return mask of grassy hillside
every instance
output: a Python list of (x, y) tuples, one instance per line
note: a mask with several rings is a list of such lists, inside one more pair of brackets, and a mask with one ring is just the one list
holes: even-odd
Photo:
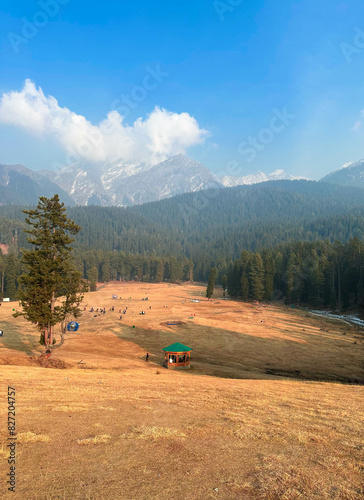
[[(260, 378), (276, 379), (280, 375), (302, 379), (348, 382), (364, 378), (362, 337), (360, 331), (343, 323), (325, 320), (296, 309), (286, 309), (281, 305), (266, 305), (219, 299), (222, 289), (215, 291), (216, 298), (212, 301), (205, 299), (205, 287), (193, 285), (183, 285), (136, 283), (109, 283), (96, 293), (87, 293), (84, 302), (88, 309), (83, 313), (79, 332), (68, 335), (67, 343), (56, 353), (64, 362), (77, 362), (82, 358), (87, 365), (99, 368), (122, 367), (131, 360), (137, 360), (147, 352), (151, 353), (151, 361), (161, 364), (164, 358), (162, 348), (177, 341), (193, 347), (193, 360), (192, 373), (238, 378)], [(2, 352), (28, 365), (28, 354), (43, 351), (37, 344), (39, 333), (21, 318), (13, 319), (12, 313), (17, 304), (13, 302), (1, 306), (1, 323), (6, 334), (0, 340), (6, 349)], [(106, 307), (106, 315), (90, 311), (91, 307), (97, 308)], [(180, 322), (179, 326), (167, 326), (166, 321), (175, 320)], [(112, 300), (113, 293), (124, 299)], [(118, 312), (128, 307), (126, 315)], [(189, 302), (193, 298), (201, 301), (197, 303)], [(140, 300), (146, 296), (150, 298), (147, 302)], [(138, 314), (145, 309), (145, 315)], [(114, 312), (108, 310), (114, 306)]]
[[(162, 371), (159, 375), (153, 365), (132, 367), (121, 371), (99, 370), (50, 370), (35, 368), (7, 366), (2, 369), (3, 381), (16, 387), (18, 402), (18, 441), (17, 450), (18, 478), (16, 498), (119, 499), (125, 500), (202, 498), (292, 500), (304, 498), (322, 500), (341, 499), (360, 500), (363, 494), (362, 474), (364, 465), (362, 453), (363, 387), (291, 381), (231, 380)], [(6, 452), (4, 446), (1, 450), (1, 474), (5, 477)], [(2, 429), (1, 438), (6, 438)]]
[[(16, 389), (18, 442), (17, 449), (18, 482), (16, 498), (133, 499), (202, 498), (291, 500), (302, 499), (360, 499), (364, 493), (362, 479), (364, 465), (362, 456), (363, 386), (311, 381), (318, 378), (338, 380), (362, 375), (363, 350), (360, 331), (343, 324), (306, 316), (305, 312), (218, 299), (219, 291), (212, 303), (203, 298), (204, 288), (192, 285), (110, 284), (86, 296), (87, 310), (80, 319), (80, 331), (69, 335), (65, 345), (54, 355), (70, 367), (62, 370), (41, 368), (30, 355), (41, 351), (36, 332), (20, 318), (10, 316), (17, 303), (2, 304), (0, 315), (4, 336), (0, 340), (0, 355), (3, 386), (10, 385)], [(192, 346), (192, 368), (188, 373), (166, 370), (158, 364), (163, 360), (162, 348), (176, 340)], [(7, 473), (7, 451), (5, 445), (0, 450), (1, 473)], [(107, 314), (95, 317), (88, 310), (92, 307), (106, 307)], [(185, 323), (173, 328), (163, 324), (171, 318)], [(129, 310), (120, 322), (119, 306)], [(143, 361), (147, 351), (152, 354), (150, 363)], [(7, 435), (4, 425), (0, 434), (3, 443)], [(5, 419), (6, 409), (3, 405), (0, 413)], [(112, 300), (113, 293), (124, 299)], [(137, 314), (143, 309), (147, 312), (144, 317)], [(191, 297), (202, 301), (191, 304)]]

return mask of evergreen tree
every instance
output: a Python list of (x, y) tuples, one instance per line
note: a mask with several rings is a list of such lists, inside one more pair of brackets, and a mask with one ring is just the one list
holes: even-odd
[(102, 281), (107, 282), (111, 281), (110, 280), (110, 259), (107, 257), (106, 257), (104, 262), (103, 262), (101, 271), (102, 277)]
[(259, 253), (255, 253), (250, 261), (249, 260), (250, 265), (249, 274), (250, 290), (251, 298), (258, 301), (263, 300), (264, 294), (264, 271), (263, 262), (262, 258)]
[(226, 274), (225, 273), (222, 277), (222, 281), (223, 295), (225, 297), (226, 292), (228, 284), (228, 278)]
[(182, 272), (180, 264), (175, 256), (170, 257), (170, 279), (171, 283), (180, 281), (182, 277)]
[(5, 276), (4, 285), (5, 296), (11, 298), (9, 299), (14, 300), (17, 298), (18, 278), (18, 263), (15, 254), (10, 254), (7, 259), (4, 271)]
[(228, 278), (228, 294), (232, 297), (237, 297), (241, 295), (240, 273), (240, 261), (236, 260), (233, 267), (232, 271), (229, 273)]
[(79, 307), (85, 287), (80, 275), (73, 264), (70, 245), (74, 241), (68, 234), (76, 234), (80, 229), (74, 222), (67, 218), (65, 207), (57, 195), (50, 199), (41, 196), (36, 209), (23, 211), (27, 216), (25, 221), (29, 228), (25, 232), (30, 235), (28, 242), (33, 246), (33, 250), (24, 252), (23, 261), (27, 272), (20, 277), (21, 289), (19, 293), (19, 299), (23, 308), (23, 312), (17, 312), (14, 316), (24, 316), (26, 320), (36, 325), (40, 331), (46, 349), (52, 348), (54, 343), (54, 326), (61, 323), (61, 341), (59, 345), (63, 343), (66, 330), (66, 319), (71, 316), (75, 319), (82, 314)]
[(240, 279), (240, 294), (241, 298), (245, 301), (249, 300), (250, 294), (249, 285), (249, 281), (248, 272), (246, 268), (243, 268)]
[(291, 253), (288, 262), (284, 278), (285, 284), (285, 290), (286, 300), (288, 303), (292, 302), (295, 284), (295, 264), (296, 256), (292, 251)]
[(309, 278), (310, 290), (309, 297), (310, 295), (310, 302), (316, 307), (322, 306), (323, 301), (322, 294), (322, 286), (324, 282), (324, 275), (321, 266), (320, 259), (314, 251), (312, 266), (310, 270)]
[(250, 295), (249, 274), (251, 255), (245, 250), (241, 253), (240, 262), (240, 295), (242, 300), (246, 301), (250, 298), (251, 294)]
[(90, 270), (88, 274), (88, 279), (90, 283), (90, 291), (97, 291), (98, 270), (96, 266), (93, 266)]
[(214, 290), (215, 283), (217, 275), (217, 270), (215, 267), (210, 270), (210, 271), (207, 289), (206, 292), (206, 296), (209, 300), (212, 297)]
[(182, 276), (183, 281), (188, 281), (192, 282), (193, 280), (193, 262), (190, 260), (186, 258), (183, 263), (183, 278)]
[(267, 250), (263, 250), (262, 255), (264, 270), (264, 300), (271, 300), (273, 296), (274, 289), (274, 285), (275, 267), (273, 258), (271, 252)]
[(157, 282), (162, 282), (164, 277), (164, 263), (162, 259), (157, 259), (156, 262), (156, 267), (154, 281)]

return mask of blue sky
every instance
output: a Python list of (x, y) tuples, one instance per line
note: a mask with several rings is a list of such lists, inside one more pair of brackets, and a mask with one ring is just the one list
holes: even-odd
[[(364, 127), (361, 122), (364, 105), (364, 7), (362, 1), (310, 0), (244, 0), (183, 2), (135, 0), (131, 2), (70, 0), (48, 1), (21, 0), (17, 2), (4, 1), (1, 8), (0, 95), (21, 91), (28, 78), (48, 96), (56, 98), (60, 108), (67, 108), (97, 126), (113, 108), (125, 113), (124, 123), (131, 125), (141, 116), (145, 121), (157, 106), (175, 114), (188, 113), (205, 132), (177, 140), (166, 151), (172, 152), (186, 144), (187, 154), (219, 173), (245, 175), (259, 169), (268, 172), (281, 168), (292, 174), (318, 178), (348, 162), (364, 157)], [(60, 141), (56, 134), (30, 130), (32, 125), (11, 124), (7, 119), (0, 124), (0, 163), (22, 163), (33, 169), (50, 168), (65, 163), (65, 137)], [(161, 71), (163, 75), (152, 89), (141, 91), (148, 69)], [(137, 98), (125, 107), (122, 96), (130, 96), (135, 89)], [(38, 24), (32, 32), (25, 20)], [(49, 7), (59, 11), (54, 14), (43, 14)], [(280, 121), (275, 117), (283, 115), (287, 117)], [(186, 128), (180, 123), (181, 135)], [(23, 36), (21, 43), (15, 36)], [(168, 128), (168, 121), (160, 125)]]

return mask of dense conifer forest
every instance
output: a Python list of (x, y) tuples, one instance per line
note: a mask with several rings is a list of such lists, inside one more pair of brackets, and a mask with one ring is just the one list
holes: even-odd
[[(177, 281), (189, 280), (207, 281), (211, 268), (217, 267), (217, 284), (227, 280), (229, 295), (246, 299), (283, 299), (291, 303), (303, 303), (334, 308), (351, 307), (362, 303), (362, 277), (361, 256), (364, 251), (361, 243), (364, 239), (364, 190), (308, 181), (275, 181), (253, 186), (209, 190), (181, 195), (161, 201), (128, 208), (108, 207), (68, 207), (67, 214), (83, 228), (76, 238), (74, 255), (78, 268), (89, 282), (114, 280)], [(1, 295), (15, 297), (17, 289), (17, 277), (21, 272), (20, 249), (28, 246), (24, 232), (24, 207), (5, 205), (0, 207), (0, 243), (6, 245), (8, 253), (0, 256)]]
[(344, 244), (339, 242), (331, 243), (322, 241), (309, 243), (292, 243), (278, 246), (274, 249), (260, 252), (251, 252), (243, 251), (239, 259), (235, 261), (227, 276), (227, 291), (231, 297), (240, 298), (244, 300), (260, 300), (284, 299), (287, 304), (299, 304), (310, 305), (314, 307), (325, 307), (339, 310), (364, 306), (364, 285), (363, 281), (364, 245), (357, 237)]

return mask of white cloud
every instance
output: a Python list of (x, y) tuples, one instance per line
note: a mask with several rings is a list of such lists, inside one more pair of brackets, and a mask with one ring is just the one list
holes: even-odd
[(66, 108), (60, 107), (56, 99), (51, 96), (45, 96), (41, 88), (36, 86), (32, 81), (26, 80), (23, 88), (20, 92), (14, 91), (2, 95), (0, 102), (0, 122), (17, 126), (25, 129), (34, 135), (41, 136), (49, 135), (56, 139), (69, 155), (77, 159), (85, 159), (91, 161), (108, 161), (118, 159), (126, 161), (141, 161), (154, 164), (173, 154), (184, 153), (190, 146), (203, 143), (208, 134), (206, 130), (200, 128), (196, 120), (187, 113), (175, 113), (156, 107), (145, 119), (139, 118), (131, 125), (124, 123), (123, 116), (116, 111), (110, 111), (105, 119), (98, 125), (94, 125), (83, 116), (77, 114)]
[(364, 119), (364, 110), (361, 111), (361, 116), (362, 118), (360, 120), (356, 121), (352, 128), (353, 131), (359, 131), (361, 129)]
[(357, 121), (352, 128), (353, 131), (357, 131), (360, 130), (362, 123), (361, 121)]

